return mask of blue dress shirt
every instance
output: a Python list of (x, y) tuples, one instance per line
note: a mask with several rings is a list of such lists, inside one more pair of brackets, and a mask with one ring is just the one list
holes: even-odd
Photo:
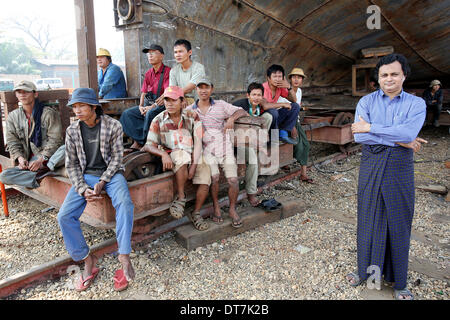
[(369, 133), (358, 133), (354, 134), (355, 141), (359, 143), (371, 145), (377, 144), (381, 144), (393, 147), (400, 146), (395, 143), (408, 143), (415, 140), (423, 125), (426, 115), (426, 105), (423, 99), (403, 91), (391, 100), (381, 89), (376, 91), (361, 98), (357, 106), (355, 116), (355, 123), (360, 121), (359, 116), (372, 125)]
[(110, 63), (107, 68), (104, 74), (101, 68), (98, 71), (99, 96), (105, 99), (122, 98), (127, 97), (126, 86), (125, 78), (121, 69), (117, 65)]

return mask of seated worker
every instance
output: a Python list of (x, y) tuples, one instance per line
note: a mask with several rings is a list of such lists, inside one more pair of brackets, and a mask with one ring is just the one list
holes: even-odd
[[(247, 91), (247, 98), (238, 100), (232, 103), (232, 105), (240, 107), (246, 111), (251, 116), (261, 116), (266, 121), (263, 125), (263, 129), (269, 130), (272, 122), (272, 117), (270, 113), (264, 111), (262, 104), (263, 104), (264, 88), (262, 84), (254, 82), (249, 85)], [(258, 166), (257, 150), (250, 147), (245, 147), (245, 156), (248, 160), (246, 169), (245, 184), (248, 199), (251, 205), (255, 207), (260, 203), (256, 196), (257, 192)]]
[(182, 107), (182, 102), (184, 99), (184, 94), (182, 88), (170, 86), (166, 89), (163, 96), (166, 110), (155, 117), (149, 130), (147, 142), (142, 150), (161, 157), (164, 170), (173, 170), (176, 182), (177, 194), (169, 209), (170, 214), (176, 219), (182, 218), (184, 214), (184, 210), (186, 202), (185, 185), (188, 179), (193, 180), (193, 184), (198, 186), (195, 205), (193, 213), (188, 215), (195, 228), (201, 231), (208, 229), (210, 225), (200, 216), (200, 210), (208, 195), (209, 187), (211, 183), (211, 177), (209, 167), (201, 163), (202, 151), (202, 139), (203, 131), (202, 124), (197, 114), (191, 110), (189, 111)]
[(199, 80), (206, 77), (205, 70), (203, 65), (191, 59), (192, 53), (192, 47), (190, 41), (183, 39), (178, 39), (174, 45), (174, 56), (177, 63), (170, 72), (170, 77), (169, 86), (177, 86), (182, 88), (185, 95), (185, 98), (183, 102), (183, 107), (194, 103), (198, 98), (196, 90), (195, 90)]
[(99, 99), (106, 99), (123, 98), (127, 97), (125, 77), (120, 67), (112, 63), (111, 55), (107, 49), (99, 48), (97, 55), (97, 65), (99, 66), (98, 75), (98, 81)]
[[(296, 101), (296, 93), (285, 78), (285, 72), (283, 67), (279, 65), (271, 65), (267, 71), (267, 79), (268, 81), (263, 84), (264, 88), (264, 99), (271, 104), (263, 105), (265, 111), (271, 114), (273, 118), (272, 121), (272, 125), (271, 129), (279, 129), (279, 135), (280, 141), (294, 145), (298, 142), (287, 135), (293, 130), (297, 121), (300, 108)], [(291, 103), (277, 103), (280, 96), (288, 99)]]
[(213, 90), (213, 84), (207, 79), (198, 80), (197, 91), (199, 98), (196, 103), (187, 107), (187, 110), (195, 110), (199, 116), (205, 130), (203, 138), (203, 154), (205, 162), (210, 166), (212, 179), (211, 194), (213, 200), (214, 212), (211, 216), (212, 221), (219, 224), (223, 222), (218, 199), (219, 187), (219, 165), (223, 170), (229, 186), (228, 192), (229, 200), (229, 216), (232, 220), (232, 226), (238, 228), (242, 226), (242, 222), (236, 211), (236, 206), (239, 190), (236, 161), (232, 144), (230, 137), (226, 130), (234, 128), (234, 121), (243, 116), (248, 116), (247, 112), (241, 108), (232, 105), (222, 100), (213, 100), (211, 97)]
[[(300, 180), (309, 183), (314, 183), (313, 179), (309, 178), (307, 174), (307, 163), (309, 154), (310, 146), (306, 134), (302, 128), (300, 121), (297, 121), (294, 130), (296, 132), (292, 134), (292, 137), (297, 140), (297, 144), (294, 147), (294, 156), (301, 166), (301, 171)], [(306, 78), (303, 69), (299, 68), (294, 68), (288, 76), (290, 82), (293, 89), (296, 93), (296, 103), (301, 107), (302, 92), (301, 87), (303, 83), (303, 79)], [(278, 98), (278, 102), (285, 103), (289, 103), (289, 101), (282, 97)]]
[(162, 94), (169, 85), (169, 75), (171, 68), (163, 65), (164, 51), (162, 47), (153, 43), (148, 47), (143, 49), (143, 53), (147, 54), (148, 62), (153, 66), (146, 72), (144, 82), (141, 89), (140, 105), (126, 109), (122, 114), (120, 118), (124, 133), (134, 140), (130, 151), (140, 150), (146, 142), (149, 127), (153, 119), (160, 113), (165, 110), (164, 101)]
[(24, 80), (19, 83), (14, 89), (15, 94), (19, 102), (19, 108), (10, 112), (6, 120), (6, 135), (7, 151), (9, 151), (12, 163), (15, 167), (4, 170), (0, 175), (0, 181), (5, 184), (12, 185), (17, 185), (29, 188), (38, 188), (40, 180), (49, 175), (56, 175), (54, 169), (63, 166), (65, 157), (60, 112), (52, 107), (45, 106), (39, 101), (37, 89), (34, 83)]
[(442, 110), (443, 100), (443, 92), (441, 88), (442, 86), (440, 80), (433, 80), (428, 88), (424, 91), (422, 96), (426, 103), (427, 111), (431, 111), (433, 114), (433, 123), (432, 121), (434, 127), (439, 127), (439, 123), (438, 121)]
[(89, 88), (79, 88), (73, 91), (72, 97), (68, 104), (72, 108), (78, 121), (73, 122), (66, 130), (66, 168), (72, 185), (58, 213), (57, 218), (67, 251), (74, 261), (84, 261), (84, 270), (75, 285), (77, 291), (87, 290), (100, 270), (96, 267), (97, 257), (91, 253), (82, 232), (79, 219), (83, 212), (88, 202), (94, 202), (103, 198), (100, 192), (104, 189), (111, 199), (112, 204), (116, 211), (116, 234), (118, 246), (118, 259), (122, 265), (122, 269), (117, 270), (114, 277), (114, 289), (120, 291), (128, 287), (128, 282), (136, 276), (129, 256), (131, 249), (131, 238), (133, 223), (134, 206), (131, 199), (126, 180), (122, 174), (124, 169), (122, 164), (123, 156), (123, 132), (120, 122), (104, 114), (94, 90)]

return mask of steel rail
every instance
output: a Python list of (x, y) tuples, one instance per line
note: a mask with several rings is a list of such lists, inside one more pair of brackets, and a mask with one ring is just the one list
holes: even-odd
[[(67, 274), (67, 268), (72, 265), (79, 264), (74, 262), (69, 255), (65, 255), (56, 259), (11, 276), (0, 281), (0, 298), (5, 298), (17, 293), (19, 290), (37, 285), (50, 279), (56, 279)], [(171, 221), (142, 234), (133, 234), (132, 239), (132, 246), (143, 245), (148, 242), (157, 238), (166, 233), (174, 230), (179, 227), (190, 223), (186, 216), (178, 220)], [(301, 166), (288, 173), (282, 173), (276, 175), (266, 183), (258, 188), (258, 194), (271, 187), (301, 175)], [(89, 251), (99, 257), (117, 251), (117, 243), (115, 237), (92, 246)], [(315, 161), (316, 165), (322, 165), (327, 164), (344, 159), (352, 153), (357, 152), (360, 148), (360, 144), (350, 148), (346, 154), (340, 153), (336, 153), (321, 158)], [(214, 211), (212, 203), (208, 203), (200, 212), (204, 218)], [(229, 205), (229, 201), (228, 197), (224, 197), (219, 200), (220, 207)], [(241, 190), (238, 196), (238, 202), (247, 198), (245, 190)], [(310, 168), (312, 164), (311, 160), (308, 164)]]

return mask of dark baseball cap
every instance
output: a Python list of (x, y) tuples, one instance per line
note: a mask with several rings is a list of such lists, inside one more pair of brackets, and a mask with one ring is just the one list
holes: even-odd
[(143, 50), (141, 51), (146, 54), (147, 52), (148, 54), (148, 51), (152, 50), (156, 50), (160, 51), (161, 54), (164, 54), (164, 51), (162, 47), (156, 44), (152, 44), (149, 46), (145, 46)]

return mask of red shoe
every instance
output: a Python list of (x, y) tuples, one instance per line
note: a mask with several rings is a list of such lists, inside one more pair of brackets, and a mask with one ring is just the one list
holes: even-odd
[(118, 269), (120, 270), (117, 270), (113, 279), (114, 279), (114, 290), (117, 291), (122, 291), (128, 288), (128, 282), (124, 273), (123, 269)]

